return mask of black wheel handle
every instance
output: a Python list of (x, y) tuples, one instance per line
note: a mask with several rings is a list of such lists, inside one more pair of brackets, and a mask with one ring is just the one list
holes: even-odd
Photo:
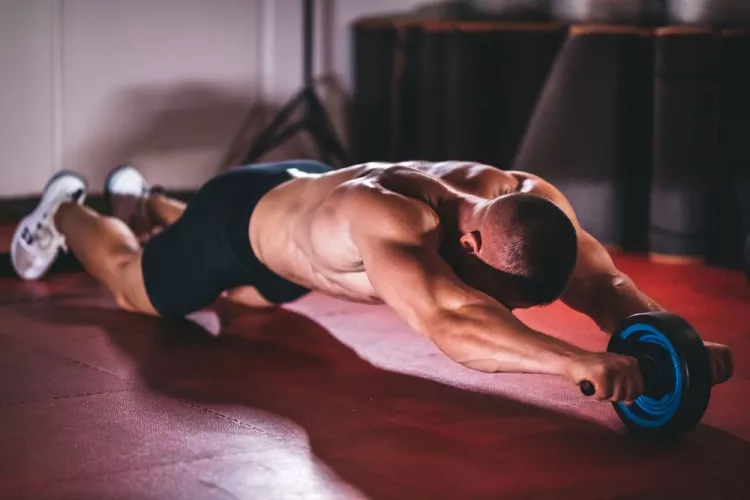
[(593, 383), (587, 380), (583, 380), (579, 385), (580, 388), (582, 393), (587, 396), (591, 396), (595, 394), (595, 387)]

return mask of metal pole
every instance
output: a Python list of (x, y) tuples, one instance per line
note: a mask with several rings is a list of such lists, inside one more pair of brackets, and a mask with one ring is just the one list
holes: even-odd
[(313, 84), (313, 68), (314, 46), (314, 38), (313, 34), (314, 26), (314, 0), (303, 0), (303, 78), (305, 88), (311, 88)]

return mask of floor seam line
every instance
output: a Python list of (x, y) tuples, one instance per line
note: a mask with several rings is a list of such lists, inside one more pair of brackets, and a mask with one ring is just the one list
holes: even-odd
[(0, 309), (36, 302), (49, 302), (64, 299), (62, 300), (85, 298), (96, 298), (98, 295), (88, 292), (86, 293), (72, 294), (68, 295), (64, 294), (45, 297), (30, 297), (15, 299), (11, 299), (0, 303)]
[(119, 376), (115, 374), (98, 367), (79, 361), (62, 354), (52, 351), (45, 349), (46, 352), (54, 353), (71, 362), (78, 365), (112, 376), (119, 380), (124, 381), (128, 381), (128, 379)]
[(0, 335), (1, 335), (9, 339), (20, 343), (25, 346), (54, 356), (80, 366), (97, 371), (101, 373), (109, 375), (121, 381), (131, 381), (126, 377), (122, 377), (116, 374), (103, 369), (78, 360), (74, 359), (67, 355), (51, 349), (46, 346), (41, 346), (30, 342), (22, 338), (0, 331)]
[(267, 432), (261, 428), (240, 420), (228, 416), (220, 412), (186, 400), (181, 400), (179, 401), (189, 407), (203, 411), (230, 422), (244, 428), (252, 430), (268, 438), (281, 442), (283, 442), (283, 440)]
[(47, 398), (34, 399), (19, 401), (0, 403), (0, 407), (14, 406), (19, 405), (43, 402), (64, 400), (90, 396), (113, 394), (132, 391), (129, 387), (128, 389), (123, 389), (111, 391), (105, 391), (84, 393), (74, 394), (75, 395), (58, 396)]

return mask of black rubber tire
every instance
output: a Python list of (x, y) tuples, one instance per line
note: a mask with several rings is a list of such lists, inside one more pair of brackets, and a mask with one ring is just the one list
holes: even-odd
[(613, 403), (613, 407), (628, 429), (631, 434), (650, 439), (671, 439), (694, 428), (701, 420), (709, 403), (711, 392), (711, 378), (708, 354), (701, 338), (687, 321), (680, 317), (669, 313), (659, 312), (633, 315), (611, 336), (607, 351), (624, 354), (632, 354), (633, 343), (629, 340), (624, 340), (618, 335), (633, 324), (644, 323), (653, 327), (663, 334), (674, 347), (680, 357), (684, 385), (681, 394), (681, 402), (672, 418), (663, 425), (656, 427), (645, 427), (634, 421), (623, 411), (620, 403)]

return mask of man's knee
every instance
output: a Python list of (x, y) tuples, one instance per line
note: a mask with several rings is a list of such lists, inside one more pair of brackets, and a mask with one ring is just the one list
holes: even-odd
[(105, 281), (119, 307), (127, 311), (155, 315), (156, 313), (148, 298), (143, 277), (141, 262), (141, 250), (124, 249), (114, 256), (109, 264), (109, 279)]
[(139, 247), (135, 247), (131, 245), (121, 245), (109, 252), (106, 258), (101, 261), (99, 266), (106, 275), (105, 281), (111, 281), (113, 286), (117, 286), (122, 282), (124, 277), (136, 266), (140, 264), (141, 251)]

